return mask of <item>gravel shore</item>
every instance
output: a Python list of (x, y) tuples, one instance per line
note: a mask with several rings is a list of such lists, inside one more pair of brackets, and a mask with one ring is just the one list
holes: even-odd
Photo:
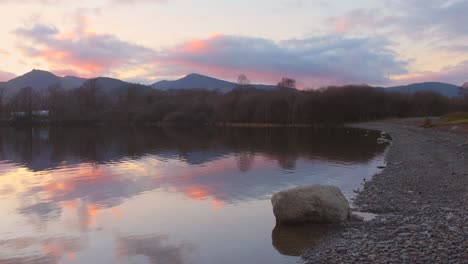
[(318, 246), (307, 251), (303, 256), (305, 263), (468, 263), (468, 134), (449, 132), (437, 129), (429, 129), (382, 122), (354, 125), (361, 128), (385, 131), (392, 137), (392, 143), (386, 158), (387, 167), (370, 181), (366, 182), (353, 203), (359, 211), (378, 213), (378, 217), (371, 221), (360, 223), (349, 223)]

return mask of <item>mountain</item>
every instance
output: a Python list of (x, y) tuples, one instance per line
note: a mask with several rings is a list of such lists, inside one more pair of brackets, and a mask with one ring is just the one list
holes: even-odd
[[(192, 73), (180, 79), (172, 81), (165, 80), (157, 82), (150, 86), (156, 89), (168, 90), (175, 89), (218, 89), (222, 91), (229, 91), (237, 87), (236, 83), (226, 81), (198, 74)], [(273, 89), (277, 87), (270, 85), (251, 85), (258, 89)]]
[[(0, 88), (4, 89), (4, 95), (7, 97), (13, 96), (22, 88), (30, 86), (37, 91), (46, 91), (51, 85), (58, 84), (66, 90), (77, 88), (85, 83), (88, 79), (71, 76), (60, 77), (46, 71), (38, 70), (34, 70), (30, 72), (6, 82), (0, 82)], [(165, 80), (157, 82), (150, 86), (139, 86), (139, 92), (148, 92), (152, 88), (164, 90), (187, 89), (208, 89), (212, 90), (217, 89), (227, 92), (237, 87), (236, 83), (218, 79), (203, 75), (192, 73), (180, 79), (171, 81)], [(408, 93), (414, 93), (422, 91), (433, 91), (449, 97), (457, 97), (463, 88), (452, 84), (436, 82), (426, 82), (424, 83), (417, 83), (404, 86), (399, 86), (384, 88), (380, 88), (388, 91), (392, 91)], [(104, 92), (111, 95), (116, 98), (128, 91), (125, 89), (133, 84), (131, 83), (116, 79), (104, 77), (95, 78), (99, 85)], [(267, 90), (276, 88), (276, 86), (255, 84), (251, 87)]]
[[(62, 88), (69, 90), (82, 86), (88, 79), (71, 76), (60, 77), (46, 71), (34, 70), (30, 72), (4, 83), (0, 83), (0, 88), (5, 88), (5, 97), (10, 97), (16, 94), (20, 89), (28, 86), (39, 92), (47, 90), (50, 86), (57, 84), (61, 85)], [(96, 77), (97, 83), (104, 93), (108, 94), (115, 98), (123, 94), (127, 91), (126, 88), (133, 84), (116, 79), (104, 77)], [(151, 87), (140, 86), (139, 88), (139, 92), (146, 92), (152, 89)]]
[(111, 99), (117, 100), (122, 96), (127, 96), (128, 89), (134, 89), (132, 90), (141, 95), (146, 94), (154, 89), (149, 86), (141, 85), (127, 82), (112, 78), (104, 77), (96, 77), (97, 83), (100, 88), (105, 94), (109, 95)]
[(79, 87), (84, 83), (87, 79), (82, 78), (73, 76), (66, 76), (62, 78), (61, 77), (61, 82), (60, 84), (66, 89), (71, 89)]
[(38, 70), (34, 70), (16, 78), (4, 83), (5, 93), (7, 97), (12, 96), (22, 88), (27, 87), (31, 87), (37, 91), (44, 91), (48, 89), (51, 85), (59, 84), (65, 89), (72, 89), (78, 87), (84, 83), (86, 79), (75, 77), (70, 76), (64, 77), (59, 77), (49, 72), (45, 71)]
[(461, 87), (452, 84), (436, 82), (426, 82), (424, 83), (417, 83), (404, 86), (399, 86), (384, 88), (386, 91), (390, 91), (408, 93), (414, 93), (424, 91), (430, 91), (438, 93), (448, 97), (455, 97), (459, 96), (459, 94)]
[(153, 88), (165, 90), (176, 89), (212, 89), (231, 90), (235, 88), (237, 84), (198, 74), (190, 74), (182, 78), (174, 81), (170, 81), (164, 80), (156, 83), (152, 85)]
[[(183, 89), (218, 89), (224, 92), (227, 92), (237, 87), (236, 83), (226, 81), (198, 74), (192, 73), (181, 79), (173, 81), (160, 81), (150, 86), (138, 85), (112, 78), (102, 77), (95, 78), (97, 83), (106, 94), (111, 95), (112, 98), (117, 99), (121, 96), (125, 96), (128, 87), (132, 86), (139, 93), (147, 93), (153, 88), (162, 90)], [(10, 98), (24, 87), (31, 87), (35, 90), (41, 92), (46, 91), (51, 85), (59, 84), (63, 89), (70, 90), (82, 86), (88, 79), (71, 76), (59, 77), (50, 72), (39, 70), (34, 70), (21, 76), (15, 78), (7, 82), (0, 82), (0, 88), (4, 89), (4, 94), (6, 98)], [(251, 85), (258, 89), (273, 89), (277, 86), (267, 85)]]
[(129, 86), (132, 83), (125, 82), (117, 79), (104, 77), (99, 77), (97, 78), (96, 78), (98, 86), (106, 93), (111, 93), (115, 91), (116, 89), (119, 90)]

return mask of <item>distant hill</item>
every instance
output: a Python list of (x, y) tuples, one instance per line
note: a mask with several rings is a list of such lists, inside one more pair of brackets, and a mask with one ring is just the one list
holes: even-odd
[(59, 84), (65, 89), (72, 89), (78, 87), (84, 83), (86, 79), (75, 77), (70, 76), (64, 77), (59, 77), (49, 72), (45, 71), (38, 70), (34, 70), (16, 78), (4, 83), (5, 92), (6, 96), (12, 96), (18, 92), (22, 88), (27, 87), (31, 87), (37, 91), (44, 91), (48, 89), (51, 85)]
[[(175, 89), (208, 89), (212, 90), (214, 89), (218, 89), (225, 92), (229, 91), (237, 87), (236, 83), (226, 81), (218, 79), (203, 75), (192, 73), (180, 79), (172, 81), (165, 80), (157, 82), (150, 86), (156, 89), (168, 90)], [(251, 85), (258, 89), (273, 89), (277, 86), (268, 85)]]
[[(4, 87), (6, 97), (10, 97), (16, 94), (21, 88), (30, 87), (37, 91), (46, 91), (51, 86), (57, 84), (61, 85), (62, 88), (69, 90), (82, 86), (88, 79), (71, 76), (60, 77), (46, 71), (34, 70), (4, 83), (0, 83), (0, 87)], [(116, 79), (103, 77), (96, 78), (98, 84), (104, 92), (113, 96), (116, 97), (125, 92), (126, 87), (130, 86), (132, 84)], [(145, 91), (150, 90), (150, 87), (146, 87)]]
[(73, 89), (78, 87), (82, 85), (87, 79), (82, 78), (73, 76), (66, 76), (62, 78), (61, 77), (60, 85), (65, 89)]
[(145, 94), (154, 89), (150, 86), (140, 85), (123, 81), (118, 79), (111, 78), (105, 77), (96, 78), (98, 86), (101, 88), (104, 93), (109, 95), (113, 99), (117, 99), (121, 96), (126, 96), (128, 89), (136, 89), (135, 92)]
[(128, 86), (132, 84), (131, 83), (125, 82), (117, 79), (104, 77), (98, 77), (96, 79), (99, 86), (105, 93), (111, 93), (115, 91), (117, 89), (123, 89)]
[[(71, 76), (60, 77), (46, 71), (38, 70), (34, 70), (21, 76), (15, 78), (7, 82), (0, 82), (0, 88), (4, 89), (6, 98), (15, 94), (22, 88), (30, 86), (37, 91), (45, 91), (52, 85), (59, 84), (65, 89), (69, 90), (79, 87), (85, 83), (88, 79)], [(180, 79), (171, 81), (167, 80), (160, 81), (155, 83), (150, 86), (140, 86), (140, 92), (148, 92), (151, 88), (165, 90), (188, 89), (208, 89), (212, 90), (216, 89), (227, 92), (237, 87), (237, 83), (227, 81), (199, 74), (193, 73)], [(461, 87), (447, 83), (433, 82), (426, 82), (424, 83), (417, 83), (404, 86), (399, 86), (384, 88), (379, 88), (388, 91), (393, 91), (407, 93), (414, 93), (422, 91), (433, 91), (449, 97), (458, 97)], [(126, 88), (133, 84), (118, 79), (103, 77), (98, 77), (97, 80), (99, 85), (104, 92), (113, 96), (117, 97), (126, 92)], [(260, 89), (267, 90), (277, 88), (273, 85), (266, 85), (254, 84), (250, 86)], [(465, 89), (468, 93), (468, 88)]]
[(412, 94), (417, 92), (426, 91), (430, 91), (438, 93), (448, 97), (455, 97), (459, 96), (459, 94), (461, 87), (452, 84), (436, 82), (426, 82), (424, 83), (417, 83), (404, 86), (399, 86), (384, 88), (387, 91), (393, 91), (397, 92), (410, 93)]
[(200, 88), (209, 89), (213, 89), (230, 90), (235, 88), (237, 84), (198, 74), (190, 74), (178, 80), (171, 81), (165, 80), (156, 83), (152, 85), (153, 88), (166, 90), (175, 89), (202, 89)]

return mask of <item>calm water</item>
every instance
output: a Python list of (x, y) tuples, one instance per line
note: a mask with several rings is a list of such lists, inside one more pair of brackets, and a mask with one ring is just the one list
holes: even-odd
[(378, 172), (377, 166), (382, 165), (385, 146), (376, 144), (378, 133), (347, 129), (224, 129), (202, 130), (149, 129), (145, 130), (129, 129), (63, 128), (22, 129), (0, 128), (0, 263), (195, 263), (296, 263), (303, 248), (319, 242), (325, 230), (311, 228), (276, 228), (269, 198), (273, 192), (295, 186), (309, 184), (336, 184), (350, 197), (363, 180)]

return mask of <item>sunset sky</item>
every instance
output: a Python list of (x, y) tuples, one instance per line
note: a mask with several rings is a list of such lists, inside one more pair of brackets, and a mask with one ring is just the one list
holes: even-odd
[(162, 79), (175, 79), (194, 72), (234, 81), (243, 72), (255, 83), (276, 83), (283, 75), (295, 78), (301, 86), (312, 88), (330, 84), (364, 83), (384, 86), (425, 81), (441, 81), (460, 85), (468, 79), (468, 0), (358, 0), (354, 1), (324, 0), (132, 0), (85, 0), (81, 1), (61, 0), (0, 0), (1, 19), (0, 28), (0, 81), (4, 81), (34, 69), (48, 70), (60, 76), (71, 75), (86, 77), (106, 76), (149, 84)]

